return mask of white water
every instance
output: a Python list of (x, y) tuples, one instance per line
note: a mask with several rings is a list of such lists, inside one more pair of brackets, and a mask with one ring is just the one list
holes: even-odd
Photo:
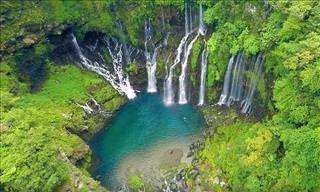
[(177, 53), (173, 63), (174, 64), (169, 67), (169, 71), (164, 83), (164, 102), (166, 105), (170, 105), (174, 104), (174, 100), (175, 96), (173, 88), (173, 77), (175, 74), (175, 67), (181, 62), (181, 58), (183, 54), (186, 50), (186, 44), (189, 37), (191, 33), (189, 33), (189, 20), (188, 13), (187, 4), (185, 4), (185, 34), (183, 38), (181, 40), (177, 49)]
[(169, 71), (165, 81), (164, 84), (164, 101), (166, 105), (172, 105), (174, 102), (174, 96), (175, 98), (173, 87), (173, 78), (175, 71), (175, 67), (179, 64), (181, 60), (181, 56), (185, 45), (188, 38), (190, 34), (189, 33), (185, 35), (180, 42), (178, 47), (176, 57), (174, 61), (174, 64), (169, 67)]
[(242, 102), (241, 104), (242, 108), (241, 112), (247, 114), (251, 113), (252, 109), (252, 104), (253, 98), (257, 84), (258, 84), (262, 71), (262, 70), (264, 63), (264, 59), (261, 53), (260, 53), (256, 59), (254, 68), (253, 73), (251, 76), (250, 85), (249, 84), (249, 89), (245, 98)]
[(239, 51), (235, 57), (233, 56), (230, 58), (226, 74), (225, 74), (223, 90), (218, 103), (220, 105), (225, 105), (229, 106), (235, 101), (240, 101), (242, 97), (243, 78), (244, 72), (245, 64), (243, 61), (243, 53)]
[[(203, 22), (203, 13), (202, 4), (200, 4), (199, 9), (199, 23), (198, 30), (196, 35), (192, 41), (187, 45), (184, 53), (182, 62), (181, 67), (181, 73), (179, 77), (179, 104), (186, 104), (188, 101), (187, 91), (187, 87), (188, 61), (190, 53), (194, 43), (195, 43), (199, 36), (200, 35), (205, 35), (205, 26)], [(190, 8), (190, 12), (191, 14), (191, 10)], [(191, 23), (192, 23), (191, 19), (190, 22)], [(193, 29), (189, 30), (192, 31), (192, 30)]]
[(198, 105), (203, 105), (205, 102), (205, 92), (206, 80), (207, 70), (208, 54), (207, 47), (205, 47), (202, 52), (201, 57), (201, 68), (200, 83), (199, 94), (199, 98)]
[(106, 40), (106, 41), (108, 45), (107, 47), (112, 58), (113, 62), (113, 71), (115, 74), (111, 73), (109, 69), (106, 66), (106, 64), (101, 64), (95, 61), (92, 61), (85, 56), (82, 52), (80, 47), (77, 41), (75, 36), (72, 34), (72, 41), (75, 48), (80, 58), (82, 66), (90, 70), (95, 72), (100, 75), (110, 83), (121, 95), (125, 95), (130, 99), (132, 99), (136, 97), (136, 96), (135, 92), (131, 86), (129, 80), (129, 78), (126, 74), (125, 76), (122, 68), (123, 60), (122, 44), (119, 43), (115, 41), (116, 44), (114, 50), (111, 47), (109, 40)]
[(195, 43), (199, 36), (199, 34), (197, 34), (193, 40), (189, 43), (187, 47), (184, 55), (183, 62), (181, 65), (181, 74), (179, 77), (179, 104), (185, 104), (188, 102), (187, 97), (186, 88), (187, 90), (187, 81), (186, 77), (187, 73), (188, 61), (189, 56), (194, 43)]
[(247, 114), (251, 113), (252, 109), (253, 99), (255, 91), (261, 75), (264, 62), (263, 56), (260, 52), (256, 58), (250, 79), (250, 81), (247, 92), (245, 97), (243, 97), (243, 84), (244, 72), (245, 68), (244, 55), (241, 51), (236, 56), (232, 56), (229, 61), (228, 68), (225, 75), (224, 82), (224, 86), (218, 104), (221, 105), (226, 105), (229, 107), (233, 102), (242, 100), (241, 105), (241, 112)]
[(241, 97), (241, 92), (243, 84), (242, 79), (243, 81), (243, 73), (244, 67), (243, 60), (243, 56), (242, 52), (239, 52), (236, 57), (236, 60), (235, 65), (233, 71), (232, 81), (230, 93), (227, 103), (227, 106), (229, 106), (235, 101), (240, 101)]
[[(167, 45), (167, 41), (169, 36), (169, 33), (167, 33), (162, 41), (152, 50), (152, 46), (153, 48), (155, 46), (151, 43), (152, 37), (152, 33), (151, 28), (150, 19), (147, 21), (145, 21), (145, 43), (144, 41), (145, 48), (145, 52), (144, 52), (146, 60), (146, 64), (148, 81), (147, 92), (157, 92), (157, 83), (156, 74), (157, 64), (156, 60), (158, 52), (160, 48)], [(149, 51), (148, 46), (149, 45), (150, 49)], [(151, 44), (151, 47), (150, 45), (148, 44)]]
[(200, 33), (203, 37), (206, 33), (206, 27), (204, 23), (203, 16), (203, 8), (201, 3), (200, 2), (199, 9), (199, 29), (198, 33)]
[(218, 103), (219, 105), (223, 105), (226, 104), (228, 97), (227, 99), (229, 92), (230, 88), (230, 84), (232, 77), (232, 72), (234, 61), (234, 56), (232, 56), (229, 61), (227, 70), (225, 74), (224, 81), (223, 91), (222, 92)]

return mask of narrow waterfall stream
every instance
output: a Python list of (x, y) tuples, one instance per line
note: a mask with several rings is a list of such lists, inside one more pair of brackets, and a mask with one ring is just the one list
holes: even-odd
[(148, 79), (147, 92), (157, 92), (157, 81), (156, 74), (157, 64), (157, 60), (156, 62), (158, 52), (160, 48), (167, 45), (167, 42), (169, 37), (169, 33), (166, 34), (158, 45), (154, 45), (152, 41), (152, 29), (150, 19), (147, 20), (149, 21), (145, 20), (145, 41), (144, 43), (145, 49), (144, 53), (146, 61), (147, 75)]
[(201, 55), (201, 69), (200, 80), (199, 97), (198, 105), (203, 105), (205, 102), (205, 94), (206, 78), (207, 72), (208, 54), (207, 47), (205, 47), (202, 52)]
[(199, 36), (199, 34), (197, 34), (188, 45), (186, 48), (185, 53), (183, 58), (183, 62), (181, 64), (181, 74), (179, 77), (179, 104), (185, 104), (188, 102), (187, 93), (187, 81), (186, 76), (187, 78), (187, 73), (188, 61), (190, 53), (194, 43), (195, 43)]

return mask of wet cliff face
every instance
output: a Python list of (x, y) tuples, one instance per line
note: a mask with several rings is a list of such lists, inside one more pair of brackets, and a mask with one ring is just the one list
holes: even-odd
[[(21, 30), (14, 34), (11, 39), (1, 42), (1, 54), (5, 56), (19, 51), (23, 48), (23, 58), (27, 55), (36, 55), (31, 59), (21, 62), (20, 70), (26, 80), (30, 79), (32, 81), (31, 90), (35, 91), (41, 87), (41, 82), (46, 79), (46, 68), (45, 62), (46, 58), (50, 58), (56, 64), (61, 64), (72, 63), (78, 65), (80, 61), (71, 42), (70, 34), (74, 32), (85, 54), (91, 59), (98, 60), (104, 59), (108, 66), (112, 61), (103, 43), (105, 37), (113, 37), (121, 41), (126, 42), (140, 52), (133, 56), (132, 61), (124, 65), (124, 71), (129, 74), (130, 81), (134, 89), (145, 92), (147, 85), (146, 59), (144, 53), (144, 43), (145, 39), (144, 28), (144, 20), (149, 19), (151, 24), (152, 42), (155, 45), (159, 44), (166, 34), (170, 33), (167, 46), (160, 49), (157, 58), (157, 68), (156, 72), (158, 92), (163, 93), (163, 88), (164, 80), (167, 74), (167, 67), (173, 63), (177, 47), (184, 34), (185, 21), (184, 11), (179, 6), (173, 5), (157, 6), (152, 11), (138, 17), (134, 17), (130, 20), (130, 12), (123, 11), (129, 8), (138, 9), (139, 5), (129, 4), (118, 5), (117, 3), (108, 6), (110, 10), (109, 19), (114, 20), (114, 24), (104, 28), (92, 25), (89, 20), (94, 18), (79, 17), (71, 21), (65, 20), (58, 22), (49, 19), (42, 23), (38, 24), (28, 24), (21, 27)], [(198, 102), (198, 98), (200, 83), (201, 61), (201, 52), (205, 46), (202, 39), (208, 40), (212, 33), (212, 27), (209, 25), (207, 35), (198, 39), (195, 43), (189, 58), (187, 84), (187, 91), (190, 96), (190, 101), (196, 104)], [(262, 79), (258, 84), (255, 103), (261, 106), (256, 110), (263, 111), (263, 107), (268, 105), (271, 94), (268, 83), (272, 82), (267, 75), (263, 75)], [(220, 80), (207, 86), (205, 100), (209, 103), (216, 103), (218, 98), (222, 90), (222, 77)], [(12, 11), (2, 12), (2, 26), (6, 27), (13, 21), (19, 19), (18, 14), (22, 9), (21, 7)], [(178, 80), (181, 70), (180, 64), (176, 69), (176, 75), (172, 78), (175, 85), (174, 91), (178, 94)], [(208, 63), (209, 69), (216, 68), (215, 59), (213, 55), (209, 52)], [(190, 13), (194, 23), (198, 18), (198, 14), (197, 5), (194, 5)], [(217, 78), (215, 74), (208, 73), (208, 81), (213, 78)], [(217, 70), (221, 77), (224, 73), (224, 66), (223, 68)], [(28, 65), (28, 63), (38, 63), (41, 57), (40, 65)], [(38, 49), (47, 49), (40, 54)], [(227, 65), (227, 60), (222, 64)], [(28, 66), (32, 66), (29, 71)]]
[[(125, 72), (129, 74), (130, 81), (134, 88), (141, 91), (146, 90), (147, 83), (146, 60), (144, 53), (144, 45), (145, 37), (143, 25), (139, 25), (140, 29), (136, 31), (138, 38), (138, 42), (135, 46), (129, 39), (130, 35), (124, 22), (119, 21), (118, 28), (122, 35), (115, 36), (98, 30), (93, 30), (80, 34), (76, 32), (82, 29), (81, 27), (74, 25), (63, 31), (62, 34), (49, 34), (47, 37), (49, 44), (54, 46), (54, 49), (48, 53), (49, 57), (57, 64), (61, 64), (70, 63), (79, 64), (79, 58), (72, 43), (72, 39), (70, 34), (75, 33), (76, 36), (83, 52), (89, 59), (101, 63), (105, 62), (107, 66), (112, 64), (112, 59), (105, 44), (105, 38), (110, 37), (126, 43), (134, 48), (135, 52), (129, 62), (125, 62), (123, 67)], [(157, 69), (156, 74), (158, 81), (158, 91), (162, 92), (163, 82), (166, 75), (166, 65), (172, 64), (177, 46), (184, 33), (184, 20), (183, 16), (177, 8), (173, 7), (167, 7), (156, 9), (153, 18), (150, 17), (152, 29), (152, 44), (155, 46), (159, 44), (164, 39), (166, 35), (170, 34), (168, 40), (166, 47), (160, 48), (157, 55)], [(181, 69), (177, 69), (179, 73)]]

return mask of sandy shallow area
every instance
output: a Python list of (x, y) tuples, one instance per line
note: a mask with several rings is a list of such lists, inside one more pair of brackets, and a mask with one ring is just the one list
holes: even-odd
[(114, 180), (118, 183), (124, 183), (133, 175), (143, 175), (143, 181), (150, 182), (154, 185), (158, 185), (162, 177), (160, 170), (163, 169), (169, 169), (173, 167), (177, 166), (182, 163), (189, 164), (191, 163), (192, 158), (188, 158), (187, 155), (189, 151), (189, 146), (193, 141), (189, 138), (182, 139), (174, 139), (163, 141), (150, 147), (147, 151), (141, 152), (136, 152), (131, 154), (121, 161), (118, 167), (115, 171)]

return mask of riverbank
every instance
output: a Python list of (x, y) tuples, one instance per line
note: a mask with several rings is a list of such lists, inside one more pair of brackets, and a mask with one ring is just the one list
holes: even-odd
[(211, 151), (206, 151), (211, 140), (213, 140), (219, 128), (227, 127), (240, 122), (254, 123), (258, 120), (251, 116), (250, 117), (240, 114), (239, 113), (239, 109), (235, 108), (231, 108), (215, 105), (199, 106), (198, 109), (202, 114), (206, 123), (205, 129), (200, 134), (198, 138), (188, 145), (187, 153), (191, 163), (165, 170), (164, 169), (161, 190), (182, 191), (212, 191), (214, 185), (224, 188), (228, 187), (227, 181), (218, 176), (221, 171), (220, 169), (212, 170), (210, 165), (208, 164), (208, 160), (204, 154), (205, 153), (211, 153)]

